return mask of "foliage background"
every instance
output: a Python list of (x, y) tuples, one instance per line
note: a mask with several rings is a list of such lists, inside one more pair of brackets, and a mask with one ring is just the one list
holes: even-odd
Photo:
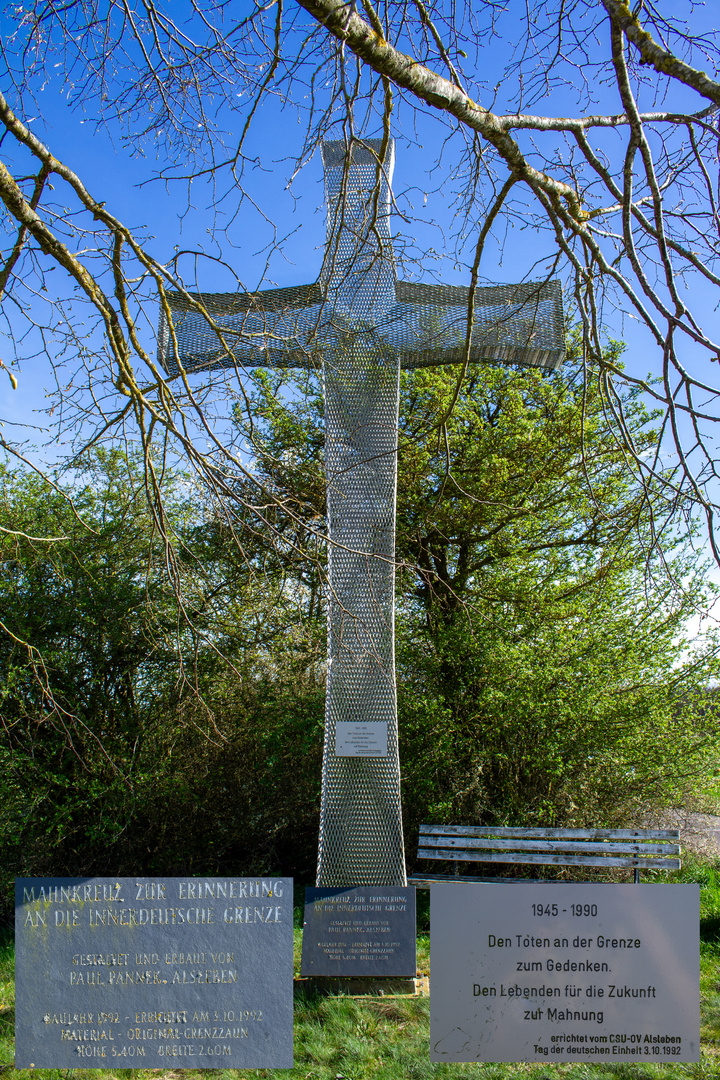
[[(96, 451), (54, 484), (22, 469), (0, 472), (0, 611), (0, 871), (5, 883), (19, 875), (280, 873), (314, 879), (323, 724), (325, 639), (321, 393), (318, 385), (300, 387), (291, 375), (260, 371), (250, 385), (254, 432), (235, 413), (235, 436), (253, 458), (256, 476), (275, 498), (263, 532), (255, 515), (226, 514), (185, 475), (157, 462), (169, 490), (162, 529), (148, 507), (145, 462), (118, 451)], [(597, 395), (587, 393), (572, 362), (561, 375), (486, 366), (471, 371), (441, 439), (436, 423), (456, 389), (453, 371), (421, 371), (403, 378), (398, 502), (397, 657), (406, 844), (410, 865), (418, 824), (424, 820), (539, 825), (625, 824), (654, 805), (708, 806), (718, 781), (718, 714), (707, 688), (717, 670), (716, 645), (683, 640), (687, 618), (703, 601), (703, 575), (690, 541), (665, 534), (660, 557), (651, 489), (632, 482)], [(639, 447), (653, 438), (653, 420), (637, 397), (624, 402)]]

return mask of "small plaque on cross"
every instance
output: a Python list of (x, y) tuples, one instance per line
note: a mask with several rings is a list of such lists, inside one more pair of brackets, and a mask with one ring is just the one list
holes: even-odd
[(379, 721), (359, 722), (347, 722), (341, 721), (336, 723), (335, 748), (336, 755), (342, 757), (388, 757), (388, 726), (386, 722)]

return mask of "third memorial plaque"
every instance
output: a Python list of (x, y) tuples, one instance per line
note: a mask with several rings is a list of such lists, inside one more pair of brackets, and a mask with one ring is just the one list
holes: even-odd
[(698, 885), (544, 884), (438, 884), (431, 889), (431, 1059), (436, 1061), (495, 1062), (675, 1063), (699, 1060), (699, 889)]

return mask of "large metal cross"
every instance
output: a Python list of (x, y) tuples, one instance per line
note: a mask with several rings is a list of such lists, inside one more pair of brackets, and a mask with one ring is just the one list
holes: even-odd
[[(394, 553), (400, 369), (457, 363), (464, 354), (469, 296), (467, 287), (406, 283), (396, 278), (390, 231), (391, 189), (395, 147), (390, 144), (381, 163), (381, 140), (367, 140), (348, 146), (340, 142), (323, 143), (327, 215), (327, 246), (320, 279), (316, 284), (244, 294), (171, 295), (172, 329), (161, 315), (158, 354), (169, 375), (225, 367), (321, 367), (324, 387), (328, 557), (328, 649), (325, 727), (317, 887), (400, 886), (406, 883), (401, 813), (394, 648)], [(557, 368), (564, 358), (562, 297), (556, 281), (476, 289), (470, 359)]]

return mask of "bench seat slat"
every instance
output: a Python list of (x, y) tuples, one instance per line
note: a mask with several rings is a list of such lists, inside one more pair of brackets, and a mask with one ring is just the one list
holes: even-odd
[(679, 829), (649, 830), (565, 829), (543, 829), (479, 826), (450, 826), (420, 825), (420, 838), (427, 836), (452, 836), (512, 838), (528, 838), (592, 840), (610, 839), (643, 841), (648, 840), (662, 840), (679, 841)]
[(654, 858), (638, 856), (617, 857), (607, 856), (600, 858), (587, 855), (557, 854), (527, 854), (511, 852), (496, 853), (484, 851), (480, 852), (452, 849), (424, 849), (420, 848), (417, 853), (419, 858), (462, 861), (495, 862), (533, 864), (594, 866), (607, 867), (680, 869), (680, 859), (668, 858)]
[(656, 844), (593, 842), (578, 842), (574, 841), (482, 839), (472, 838), (432, 837), (422, 836), (420, 842), (427, 848), (457, 848), (463, 850), (482, 850), (544, 852), (567, 852), (605, 855), (620, 854), (656, 855), (679, 855), (679, 844)]

